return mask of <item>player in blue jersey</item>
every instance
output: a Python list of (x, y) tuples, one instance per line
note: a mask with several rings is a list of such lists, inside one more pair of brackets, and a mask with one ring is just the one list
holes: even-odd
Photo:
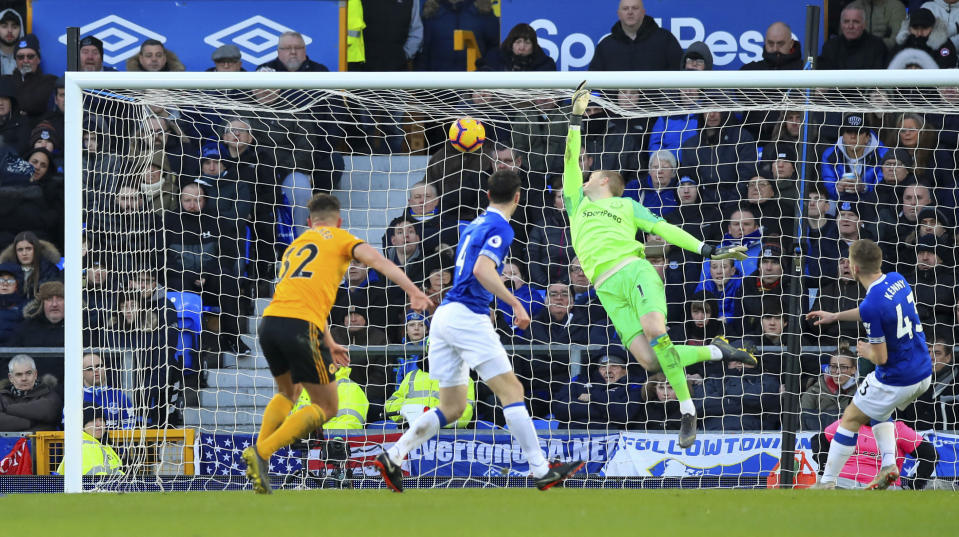
[(427, 354), (431, 375), (439, 384), (439, 407), (421, 415), (393, 446), (378, 456), (374, 462), (388, 487), (402, 493), (402, 462), (410, 452), (438, 433), (441, 427), (459, 418), (465, 409), (470, 368), (474, 370), (500, 400), (509, 431), (522, 448), (539, 489), (547, 490), (582, 468), (583, 461), (550, 464), (546, 460), (524, 401), (523, 387), (513, 373), (511, 363), (490, 320), (490, 305), (495, 297), (512, 306), (514, 314), (513, 322), (519, 329), (527, 329), (530, 319), (521, 303), (505, 286), (500, 277), (514, 234), (508, 222), (519, 202), (521, 182), (517, 173), (508, 170), (495, 172), (489, 179), (489, 209), (464, 229), (457, 250), (453, 284), (432, 317)]
[(869, 240), (857, 240), (850, 247), (850, 264), (853, 275), (867, 291), (859, 307), (837, 313), (818, 311), (806, 315), (818, 325), (841, 321), (863, 321), (869, 342), (857, 341), (858, 354), (877, 365), (875, 370), (868, 375), (859, 387), (852, 402), (844, 412), (830, 447), (826, 465), (820, 482), (815, 488), (835, 488), (839, 474), (847, 460), (856, 451), (858, 430), (866, 423), (871, 425), (882, 458), (880, 471), (867, 488), (884, 490), (897, 481), (899, 473), (896, 463), (896, 448), (895, 427), (891, 419), (894, 410), (906, 408), (930, 387), (932, 370), (924, 334), (915, 305), (913, 291), (900, 273), (881, 273), (882, 253), (877, 244)]

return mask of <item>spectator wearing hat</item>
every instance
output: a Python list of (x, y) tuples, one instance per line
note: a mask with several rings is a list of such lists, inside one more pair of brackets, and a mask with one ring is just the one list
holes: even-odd
[(855, 0), (849, 4), (861, 8), (865, 16), (865, 31), (881, 39), (888, 49), (892, 49), (896, 44), (897, 31), (906, 19), (906, 9), (901, 0)]
[(598, 357), (560, 391), (551, 403), (551, 411), (563, 428), (574, 429), (587, 429), (618, 430), (625, 429), (638, 413), (642, 402), (642, 385), (629, 382), (628, 370), (629, 358), (618, 349), (611, 349)]
[[(51, 246), (63, 245), (63, 187), (62, 176), (55, 174), (52, 164), (53, 158), (45, 149), (39, 148), (30, 150), (22, 158), (11, 152), (7, 152), (0, 176), (0, 245), (9, 244), (16, 234), (28, 227), (42, 240), (51, 242)], [(59, 262), (59, 254), (55, 263)]]
[(374, 345), (384, 345), (388, 343), (385, 333), (380, 328), (369, 325), (367, 309), (357, 306), (349, 306), (348, 311), (342, 326), (332, 326), (331, 335), (336, 342), (342, 345), (357, 345), (361, 346)]
[(797, 151), (797, 144), (785, 141), (767, 143), (763, 148), (758, 168), (758, 175), (773, 180), (781, 199), (793, 205), (799, 196), (798, 181), (800, 158)]
[(755, 336), (762, 332), (760, 320), (766, 309), (773, 301), (777, 301), (781, 311), (784, 298), (789, 292), (790, 281), (783, 263), (783, 250), (778, 242), (765, 242), (762, 247), (759, 266), (756, 272), (745, 277), (743, 281), (742, 292), (742, 304), (744, 315), (744, 326), (746, 334)]
[[(108, 433), (110, 428), (102, 410), (86, 406), (83, 411), (82, 448), (81, 453), (82, 475), (124, 475), (122, 459), (108, 443)], [(64, 476), (65, 468), (65, 458), (57, 468), (56, 473)]]
[(702, 202), (696, 177), (683, 173), (679, 177), (676, 189), (676, 197), (679, 205), (676, 210), (665, 215), (664, 219), (673, 224), (679, 226), (692, 235), (703, 241), (718, 241), (722, 239), (721, 223), (724, 219), (715, 204)]
[(60, 429), (63, 404), (62, 398), (58, 393), (56, 378), (49, 374), (39, 379), (35, 361), (28, 354), (16, 354), (8, 363), (8, 379), (0, 383), (0, 432), (54, 430)]
[(782, 199), (777, 187), (779, 182), (761, 175), (756, 175), (746, 183), (745, 194), (742, 204), (752, 210), (753, 214), (757, 216), (765, 237), (783, 237), (782, 241), (788, 249), (791, 242), (790, 238), (795, 232), (795, 222), (794, 218), (795, 202)]
[(921, 8), (912, 12), (908, 19), (903, 20), (895, 38), (895, 45), (891, 48), (889, 68), (902, 68), (914, 63), (929, 68), (934, 65), (939, 68), (955, 68), (957, 64), (956, 46), (949, 38), (949, 34), (945, 21), (936, 19), (933, 13), (928, 8)]
[(62, 347), (64, 343), (64, 316), (63, 283), (58, 281), (51, 281), (40, 285), (36, 297), (26, 304), (23, 313), (25, 321), (7, 344), (13, 347)]
[(0, 346), (4, 346), (9, 339), (16, 333), (23, 320), (22, 310), (26, 302), (26, 298), (21, 291), (22, 283), (22, 272), (18, 264), (9, 262), (0, 264)]
[(835, 235), (821, 236), (819, 252), (829, 263), (829, 270), (826, 275), (835, 275), (835, 266), (831, 262), (842, 257), (841, 253), (854, 242), (861, 239), (877, 240), (872, 212), (870, 205), (859, 201), (854, 196), (844, 195), (837, 204)]
[(500, 47), (488, 50), (476, 63), (477, 70), (484, 71), (556, 71), (556, 62), (544, 52), (538, 43), (536, 32), (529, 24), (519, 23), (512, 28)]
[[(759, 307), (761, 312), (756, 314), (757, 324), (756, 331), (751, 336), (747, 336), (744, 341), (756, 348), (762, 348), (762, 355), (758, 357), (763, 371), (779, 376), (782, 372), (783, 352), (769, 349), (769, 347), (786, 347), (786, 318), (784, 311), (787, 305), (783, 296), (768, 295), (763, 297)], [(818, 374), (818, 370), (810, 368), (813, 374)], [(800, 363), (806, 365), (801, 356)]]
[(79, 53), (80, 61), (80, 70), (90, 72), (117, 72), (116, 68), (109, 66), (104, 66), (103, 62), (104, 56), (104, 49), (103, 42), (95, 36), (89, 35), (81, 39), (79, 43), (80, 47)]
[(843, 9), (840, 18), (840, 30), (839, 34), (830, 38), (823, 46), (817, 68), (825, 70), (867, 69), (883, 69), (887, 66), (888, 50), (882, 39), (866, 32), (866, 17), (863, 8), (855, 5), (851, 5)]
[(927, 234), (919, 239), (916, 245), (916, 265), (902, 268), (905, 278), (914, 290), (916, 306), (920, 320), (927, 327), (951, 325), (953, 319), (952, 310), (956, 303), (955, 278), (952, 267), (954, 263), (952, 248), (942, 243), (933, 235)]
[(185, 66), (174, 52), (166, 48), (162, 42), (154, 39), (146, 39), (141, 45), (138, 54), (127, 59), (126, 66), (126, 71), (165, 72), (181, 72), (186, 70)]
[(16, 67), (15, 53), (14, 51), (17, 43), (24, 35), (24, 26), (22, 17), (16, 9), (8, 8), (0, 11), (0, 75), (12, 75)]
[(236, 222), (248, 220), (253, 209), (251, 185), (248, 181), (238, 180), (236, 176), (230, 174), (222, 158), (220, 145), (215, 144), (207, 144), (202, 147), (200, 157), (201, 176), (196, 181), (202, 185), (208, 199), (215, 203), (212, 213), (229, 222)]
[(957, 48), (959, 45), (959, 14), (959, 10), (956, 9), (955, 0), (929, 0), (922, 4), (920, 8), (927, 9), (939, 20), (944, 21), (948, 32), (949, 38)]
[(680, 66), (680, 70), (707, 71), (713, 70), (714, 61), (712, 53), (708, 46), (703, 41), (697, 41), (690, 44), (684, 53), (681, 60)]
[(18, 95), (14, 79), (10, 77), (0, 77), (0, 143), (7, 149), (18, 153), (24, 149), (29, 138), (30, 129), (29, 122), (20, 112)]
[(905, 189), (905, 187), (916, 184), (917, 180), (914, 171), (914, 160), (909, 151), (904, 148), (897, 148), (886, 152), (881, 162), (881, 182), (877, 184), (875, 188), (878, 213), (881, 221), (895, 221), (897, 209)]
[[(842, 193), (860, 196), (864, 193), (871, 193), (880, 179), (879, 167), (888, 149), (878, 138), (874, 132), (865, 125), (863, 114), (856, 112), (844, 113), (839, 131), (840, 135), (836, 143), (822, 154), (821, 177), (831, 199), (837, 200)], [(844, 179), (846, 173), (854, 174)]]
[(644, 180), (634, 179), (626, 184), (623, 196), (636, 200), (656, 215), (663, 217), (676, 210), (679, 205), (676, 194), (676, 188), (679, 183), (677, 159), (671, 151), (661, 149), (652, 153), (649, 160), (649, 171)]
[(25, 114), (30, 122), (34, 122), (48, 110), (47, 106), (56, 84), (56, 76), (43, 73), (41, 67), (40, 42), (34, 34), (26, 34), (17, 43), (14, 50), (14, 55), (17, 66), (12, 75), (18, 103), (21, 112)]
[(242, 56), (241, 52), (237, 46), (232, 44), (225, 44), (215, 49), (211, 56), (214, 66), (207, 69), (206, 72), (242, 72), (246, 71), (242, 65)]
[(306, 52), (306, 43), (301, 33), (293, 31), (286, 31), (279, 36), (277, 44), (277, 58), (258, 66), (257, 71), (294, 72), (325, 72), (330, 71), (327, 67), (310, 59)]
[[(918, 222), (919, 224), (918, 235), (919, 240), (928, 235), (934, 236), (944, 247), (951, 249), (955, 248), (956, 244), (956, 240), (955, 229), (951, 212), (941, 207), (927, 207), (921, 209), (918, 214)], [(950, 258), (942, 258), (947, 262)]]

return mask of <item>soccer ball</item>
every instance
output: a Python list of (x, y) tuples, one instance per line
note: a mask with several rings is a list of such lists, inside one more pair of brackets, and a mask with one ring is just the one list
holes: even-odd
[(472, 152), (483, 146), (485, 139), (485, 129), (482, 123), (475, 119), (468, 117), (464, 117), (454, 122), (449, 129), (449, 141), (453, 147), (462, 152)]

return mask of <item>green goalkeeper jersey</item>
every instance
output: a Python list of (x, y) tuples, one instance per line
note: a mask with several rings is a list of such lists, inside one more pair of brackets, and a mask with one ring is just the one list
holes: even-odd
[(684, 231), (666, 222), (652, 213), (644, 206), (630, 198), (612, 197), (593, 201), (585, 197), (582, 190), (583, 176), (579, 164), (581, 140), (580, 128), (571, 126), (568, 132), (564, 161), (563, 196), (566, 210), (569, 215), (573, 248), (580, 261), (584, 272), (591, 282), (620, 263), (631, 258), (644, 258), (644, 245), (636, 240), (637, 229), (658, 234), (668, 242), (692, 251), (698, 252), (701, 246), (699, 241)]

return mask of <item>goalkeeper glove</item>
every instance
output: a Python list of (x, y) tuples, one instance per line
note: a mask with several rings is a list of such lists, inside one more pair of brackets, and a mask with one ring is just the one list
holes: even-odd
[(585, 112), (589, 104), (590, 94), (589, 90), (585, 89), (586, 81), (583, 81), (574, 92), (572, 98), (572, 108), (570, 116), (570, 123), (574, 125), (580, 125), (582, 121), (582, 116)]
[(741, 261), (747, 258), (747, 248), (744, 246), (729, 246), (717, 248), (709, 245), (704, 245), (702, 248), (701, 255), (706, 258), (719, 260), (728, 259), (732, 259)]

